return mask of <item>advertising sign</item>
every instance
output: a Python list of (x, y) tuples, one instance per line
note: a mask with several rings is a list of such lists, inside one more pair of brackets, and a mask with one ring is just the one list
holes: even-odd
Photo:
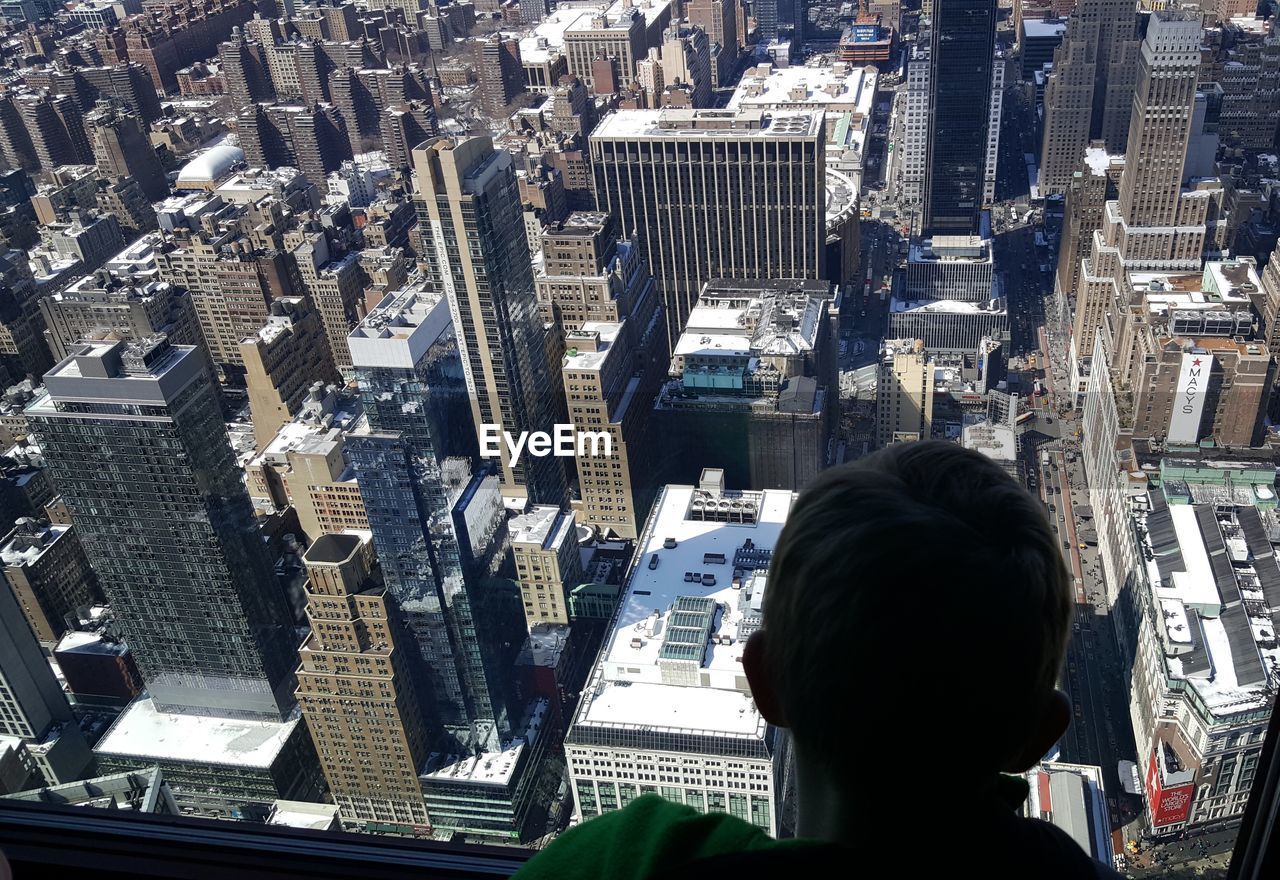
[(1213, 364), (1212, 354), (1187, 352), (1183, 356), (1181, 367), (1176, 386), (1167, 438), (1174, 443), (1196, 443), (1199, 439), (1204, 403)]

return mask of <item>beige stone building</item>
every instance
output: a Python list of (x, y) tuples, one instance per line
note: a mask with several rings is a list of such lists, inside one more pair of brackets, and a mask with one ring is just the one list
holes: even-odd
[(393, 606), (387, 601), (369, 532), (321, 535), (303, 555), (307, 573), (307, 613), (312, 630), (300, 649), (297, 698), (334, 800), (345, 820), (360, 823), (374, 822), (405, 827), (407, 831), (427, 826), (429, 821), (417, 774), (428, 758), (427, 729), (405, 656), (396, 648)]
[(257, 332), (242, 339), (239, 346), (245, 369), (246, 384), (257, 447), (263, 449), (301, 408), (311, 386), (318, 381), (327, 385), (340, 382), (319, 315), (304, 298), (287, 298), (273, 301), (270, 316)]
[(538, 624), (569, 624), (568, 595), (583, 579), (574, 513), (551, 506), (535, 506), (528, 512), (512, 519), (510, 525), (517, 580), (520, 584), (526, 620), (531, 629)]
[(919, 340), (888, 340), (884, 343), (878, 372), (876, 434), (877, 445), (883, 447), (895, 442), (930, 439), (932, 430), (933, 402), (933, 363)]

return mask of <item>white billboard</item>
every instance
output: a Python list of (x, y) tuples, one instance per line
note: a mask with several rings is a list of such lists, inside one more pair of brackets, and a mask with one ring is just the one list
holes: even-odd
[(1185, 352), (1183, 356), (1175, 393), (1167, 438), (1169, 442), (1195, 444), (1199, 439), (1204, 403), (1213, 364), (1213, 356), (1206, 353)]

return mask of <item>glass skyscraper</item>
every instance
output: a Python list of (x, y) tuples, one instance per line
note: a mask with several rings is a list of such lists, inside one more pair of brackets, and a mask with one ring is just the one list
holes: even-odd
[(927, 150), (923, 221), (924, 234), (967, 235), (978, 234), (987, 154), (997, 8), (996, 0), (947, 0), (933, 4), (930, 91), (929, 97), (930, 119)]
[[(552, 432), (554, 424), (568, 422), (563, 393), (553, 374), (559, 367), (537, 309), (534, 280), (513, 160), (507, 152), (494, 150), (490, 137), (480, 136), (456, 141), (439, 137), (413, 150), (420, 226), (424, 231), (424, 259), (433, 289), (448, 296), (475, 428), (490, 425), (516, 436), (523, 432)], [(560, 504), (567, 496), (565, 458), (526, 455), (514, 462), (505, 444), (500, 444), (499, 463), (503, 494), (518, 508), (526, 502)]]
[(429, 722), (453, 733), (462, 745), (477, 749), (493, 749), (510, 734), (509, 695), (512, 662), (522, 640), (523, 616), (517, 587), (494, 576), (503, 559), (504, 511), (498, 478), (487, 470), (472, 474), (477, 445), (467, 390), (447, 300), (439, 294), (411, 289), (389, 296), (348, 338), (368, 424), (351, 433), (346, 444), (356, 473), (388, 589), (414, 638), (421, 662), (416, 674), (426, 681), (430, 692), (423, 700)]
[(44, 376), (47, 391), (26, 409), (49, 467), (157, 708), (167, 711), (234, 717), (283, 718), (291, 704), (297, 641), (283, 592), (277, 583), (224, 427), (218, 392), (199, 352), (192, 346), (173, 346), (162, 336), (144, 343), (101, 342), (84, 345)]

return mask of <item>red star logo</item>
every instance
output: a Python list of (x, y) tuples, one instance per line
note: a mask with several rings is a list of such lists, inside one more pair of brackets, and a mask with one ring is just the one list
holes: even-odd
[(1201, 359), (1197, 358), (1193, 360), (1192, 365), (1195, 366), (1200, 366), (1201, 364)]

